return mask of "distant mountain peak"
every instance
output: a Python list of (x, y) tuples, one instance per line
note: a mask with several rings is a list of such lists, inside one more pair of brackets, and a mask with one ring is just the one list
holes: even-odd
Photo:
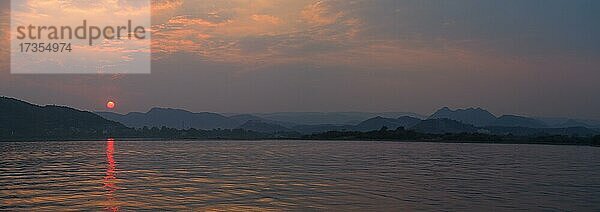
[(193, 113), (191, 112), (186, 110), (180, 109), (169, 108), (153, 107), (155, 108), (151, 108), (147, 113), (152, 113), (167, 112), (171, 112), (188, 113)]
[(443, 107), (430, 116), (429, 119), (438, 119), (443, 118), (462, 122), (468, 124), (479, 126), (485, 126), (495, 121), (497, 117), (488, 111), (479, 107), (475, 108), (472, 107), (464, 109), (459, 109), (453, 110), (448, 107)]
[(438, 110), (438, 112), (443, 111), (451, 111), (453, 110), (446, 106)]

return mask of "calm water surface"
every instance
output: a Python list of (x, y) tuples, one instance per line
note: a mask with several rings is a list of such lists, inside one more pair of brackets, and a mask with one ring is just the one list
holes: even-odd
[(61, 211), (68, 209), (89, 210), (127, 211), (144, 209), (189, 210), (241, 210), (245, 211), (286, 210), (380, 210), (387, 211), (410, 210), (450, 210), (454, 211), (509, 210), (541, 210), (558, 211), (569, 210), (600, 211), (600, 148), (577, 146), (516, 145), (369, 142), (242, 141), (188, 142), (107, 141), (103, 142), (58, 142), (0, 143), (0, 210), (38, 210)]

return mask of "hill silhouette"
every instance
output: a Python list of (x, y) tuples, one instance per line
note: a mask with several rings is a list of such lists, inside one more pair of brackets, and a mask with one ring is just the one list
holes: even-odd
[(545, 128), (549, 126), (544, 123), (536, 119), (532, 118), (525, 117), (513, 115), (503, 115), (488, 125), (491, 126), (512, 127), (517, 127), (538, 128)]
[(445, 118), (439, 119), (430, 119), (424, 120), (413, 127), (411, 129), (419, 132), (433, 134), (459, 133), (473, 133), (478, 131), (478, 128), (472, 125), (463, 123), (458, 121)]
[(426, 118), (419, 114), (407, 112), (384, 112), (380, 113), (362, 112), (279, 112), (277, 113), (260, 113), (252, 114), (259, 117), (270, 120), (288, 123), (293, 123), (297, 125), (356, 125), (368, 119), (379, 116), (386, 118), (394, 118), (402, 116), (408, 116), (420, 118)]
[(271, 133), (273, 134), (281, 132), (294, 132), (294, 130), (285, 127), (277, 124), (268, 123), (257, 120), (250, 120), (243, 124), (238, 127), (238, 128), (257, 132), (266, 133)]
[(123, 115), (109, 112), (97, 112), (97, 114), (105, 118), (125, 124), (127, 126), (136, 128), (149, 127), (160, 127), (164, 126), (172, 128), (181, 129), (195, 128), (196, 129), (215, 129), (219, 128), (228, 129), (235, 128), (244, 122), (234, 120), (220, 114), (207, 112), (195, 113), (181, 109), (161, 108), (153, 108), (146, 113), (134, 112)]
[(126, 126), (118, 122), (107, 120), (93, 113), (74, 109), (69, 107), (52, 105), (42, 106), (34, 105), (17, 99), (5, 97), (0, 97), (0, 137), (9, 138), (30, 138), (34, 137), (39, 138), (85, 138), (110, 135), (112, 133), (129, 130)]
[(399, 118), (395, 119), (391, 118), (385, 118), (378, 116), (379, 117), (372, 118), (364, 121), (355, 126), (353, 130), (360, 131), (369, 131), (381, 129), (382, 127), (386, 127), (390, 129), (395, 129), (399, 127), (410, 128), (416, 125), (423, 120), (416, 118), (407, 116), (403, 116)]
[(355, 130), (355, 125), (344, 125), (324, 124), (318, 124), (314, 125), (298, 125), (291, 128), (297, 132), (304, 134), (310, 134), (326, 132), (331, 131), (351, 131)]
[(462, 123), (469, 124), (480, 127), (487, 126), (496, 120), (496, 116), (486, 110), (479, 108), (472, 108), (452, 110), (446, 107), (440, 109), (430, 116), (428, 119), (449, 119), (462, 122)]

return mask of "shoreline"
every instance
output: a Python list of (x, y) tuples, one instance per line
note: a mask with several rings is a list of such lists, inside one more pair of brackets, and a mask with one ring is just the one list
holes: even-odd
[(170, 142), (209, 142), (222, 141), (241, 142), (248, 141), (246, 142), (267, 141), (282, 141), (315, 142), (385, 142), (410, 143), (430, 143), (453, 144), (496, 144), (500, 145), (505, 144), (517, 145), (521, 144), (526, 145), (541, 145), (564, 146), (579, 146), (600, 147), (600, 145), (594, 145), (590, 143), (559, 143), (555, 142), (517, 141), (464, 141), (442, 140), (434, 140), (430, 139), (418, 140), (405, 140), (383, 139), (313, 139), (291, 138), (275, 138), (253, 139), (214, 138), (207, 139), (195, 138), (167, 139), (157, 138), (120, 138), (95, 139), (54, 139), (46, 140), (42, 139), (28, 140), (0, 140), (0, 143), (28, 143), (51, 142), (96, 142), (101, 141), (105, 142), (109, 139), (113, 139), (116, 141), (124, 142), (133, 141), (144, 141), (155, 142), (159, 141)]

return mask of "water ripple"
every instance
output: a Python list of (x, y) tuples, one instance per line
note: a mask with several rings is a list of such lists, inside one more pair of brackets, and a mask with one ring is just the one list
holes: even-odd
[(389, 142), (336, 142), (268, 141), (247, 142), (233, 141), (198, 142), (184, 141), (172, 142), (119, 141), (109, 140), (105, 142), (57, 142), (1, 143), (0, 180), (0, 210), (51, 211), (78, 210), (197, 210), (270, 211), (293, 210), (377, 210), (381, 211), (420, 210), (480, 211), (485, 210), (548, 210), (553, 211), (576, 210), (599, 211), (600, 204), (600, 148), (569, 146), (460, 144), (411, 143)]

